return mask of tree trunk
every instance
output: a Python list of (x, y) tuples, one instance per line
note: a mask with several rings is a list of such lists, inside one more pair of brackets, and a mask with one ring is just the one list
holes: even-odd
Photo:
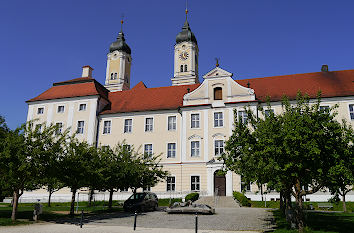
[(48, 188), (49, 195), (48, 200), (48, 207), (51, 207), (51, 197), (53, 192), (52, 191), (53, 189), (49, 187)]
[(76, 189), (72, 189), (72, 196), (70, 210), (70, 215), (73, 216), (74, 214), (74, 209), (75, 201), (76, 191), (77, 191)]
[(343, 208), (343, 212), (347, 212), (346, 205), (345, 197), (346, 193), (344, 191), (342, 196)]
[(109, 199), (108, 208), (111, 209), (112, 208), (112, 204), (113, 194), (114, 190), (112, 189), (110, 189), (109, 194)]
[(296, 201), (296, 207), (295, 211), (296, 215), (296, 221), (298, 229), (298, 230), (300, 233), (304, 232), (304, 228), (305, 224), (304, 223), (303, 206), (303, 201), (301, 193), (301, 185), (299, 180), (297, 180), (297, 182), (295, 186), (295, 191), (296, 197), (295, 195)]
[(91, 207), (92, 203), (92, 201), (94, 193), (94, 189), (90, 189), (89, 196), (89, 201), (88, 206)]
[(285, 216), (285, 208), (284, 197), (284, 193), (281, 189), (280, 194), (280, 209), (281, 213)]
[(263, 194), (263, 188), (261, 184), (260, 188), (262, 201), (264, 201)]
[(18, 205), (19, 195), (20, 197), (19, 192), (19, 190), (17, 190), (13, 192), (13, 200), (12, 213), (11, 217), (12, 221), (15, 221), (16, 219), (16, 217)]

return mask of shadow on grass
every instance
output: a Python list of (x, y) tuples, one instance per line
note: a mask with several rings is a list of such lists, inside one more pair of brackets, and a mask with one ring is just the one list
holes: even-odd
[[(348, 233), (352, 233), (354, 228), (354, 213), (348, 213), (328, 212), (324, 212), (315, 211), (311, 212), (305, 212), (305, 220), (307, 228), (312, 232), (318, 232), (316, 233), (325, 232), (333, 232)], [(274, 210), (273, 214), (275, 218), (277, 227), (276, 226), (275, 232), (279, 233), (284, 232), (284, 233), (297, 232), (296, 230), (291, 229), (289, 225), (281, 214), (279, 210)]]

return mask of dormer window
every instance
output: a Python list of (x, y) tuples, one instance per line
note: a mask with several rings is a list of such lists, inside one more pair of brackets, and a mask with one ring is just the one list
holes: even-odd
[(222, 88), (220, 87), (215, 87), (214, 90), (214, 100), (222, 100)]
[(181, 65), (180, 68), (180, 72), (183, 72), (183, 65)]

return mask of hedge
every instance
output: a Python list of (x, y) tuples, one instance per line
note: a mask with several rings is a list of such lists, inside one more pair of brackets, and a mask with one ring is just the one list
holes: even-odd
[(233, 194), (234, 199), (235, 199), (242, 205), (240, 206), (245, 206), (250, 207), (251, 205), (251, 203), (243, 193), (238, 192), (234, 191)]
[(185, 199), (186, 202), (190, 200), (193, 202), (199, 199), (199, 193), (198, 193), (194, 192), (196, 193), (191, 193), (186, 196)]

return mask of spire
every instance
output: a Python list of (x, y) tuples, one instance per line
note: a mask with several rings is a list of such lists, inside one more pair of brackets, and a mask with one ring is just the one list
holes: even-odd
[(118, 32), (117, 40), (110, 45), (110, 52), (116, 51), (116, 50), (125, 52), (129, 54), (131, 54), (131, 50), (130, 48), (125, 41), (125, 39), (123, 31), (123, 22), (124, 24), (123, 17), (125, 16), (122, 16), (121, 25), (121, 29), (119, 33)]
[(180, 43), (185, 41), (189, 41), (193, 42), (197, 44), (197, 41), (195, 36), (193, 32), (192, 32), (188, 22), (188, 17), (187, 0), (186, 3), (186, 11), (185, 9), (186, 18), (184, 24), (182, 28), (182, 30), (176, 37), (176, 43)]

